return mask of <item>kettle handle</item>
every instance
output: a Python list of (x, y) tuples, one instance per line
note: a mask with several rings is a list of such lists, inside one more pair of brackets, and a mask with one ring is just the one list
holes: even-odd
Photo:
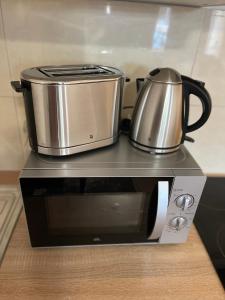
[[(195, 80), (186, 76), (182, 75), (181, 77), (183, 82), (183, 90), (184, 106), (183, 127), (184, 134), (190, 132), (194, 131), (198, 129), (203, 126), (210, 116), (212, 104), (211, 102), (211, 98), (208, 92), (204, 87), (205, 83), (200, 81)], [(188, 125), (189, 116), (190, 102), (190, 95), (192, 94), (198, 97), (201, 102), (202, 106), (202, 114), (200, 118), (194, 123), (190, 125)]]

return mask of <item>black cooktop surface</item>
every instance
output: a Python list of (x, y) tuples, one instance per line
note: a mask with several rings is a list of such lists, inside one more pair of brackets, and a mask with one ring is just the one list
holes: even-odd
[(209, 254), (215, 268), (225, 289), (225, 177), (218, 178), (214, 177), (209, 177), (206, 183), (195, 219), (195, 224), (202, 239)]

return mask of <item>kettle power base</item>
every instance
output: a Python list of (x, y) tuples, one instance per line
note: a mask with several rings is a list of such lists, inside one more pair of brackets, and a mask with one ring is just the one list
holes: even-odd
[(165, 154), (175, 152), (180, 148), (180, 145), (174, 146), (176, 147), (167, 148), (161, 149), (163, 148), (152, 148), (141, 144), (133, 141), (133, 140), (130, 139), (130, 142), (134, 147), (149, 153), (156, 154)]

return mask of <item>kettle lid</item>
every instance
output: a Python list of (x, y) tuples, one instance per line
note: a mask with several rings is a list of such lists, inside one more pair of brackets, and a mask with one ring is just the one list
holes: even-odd
[(165, 83), (173, 84), (177, 84), (182, 83), (182, 81), (180, 73), (175, 70), (171, 68), (159, 68), (152, 70), (147, 78), (154, 82)]

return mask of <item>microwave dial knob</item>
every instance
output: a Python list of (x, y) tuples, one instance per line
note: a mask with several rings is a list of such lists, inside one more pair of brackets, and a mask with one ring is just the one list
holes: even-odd
[(175, 199), (177, 207), (182, 208), (182, 210), (185, 210), (191, 207), (194, 203), (194, 197), (188, 194), (182, 194), (184, 195), (180, 195), (176, 200)]
[(176, 217), (171, 220), (169, 226), (178, 231), (182, 229), (186, 226), (187, 222), (187, 219), (183, 217)]

